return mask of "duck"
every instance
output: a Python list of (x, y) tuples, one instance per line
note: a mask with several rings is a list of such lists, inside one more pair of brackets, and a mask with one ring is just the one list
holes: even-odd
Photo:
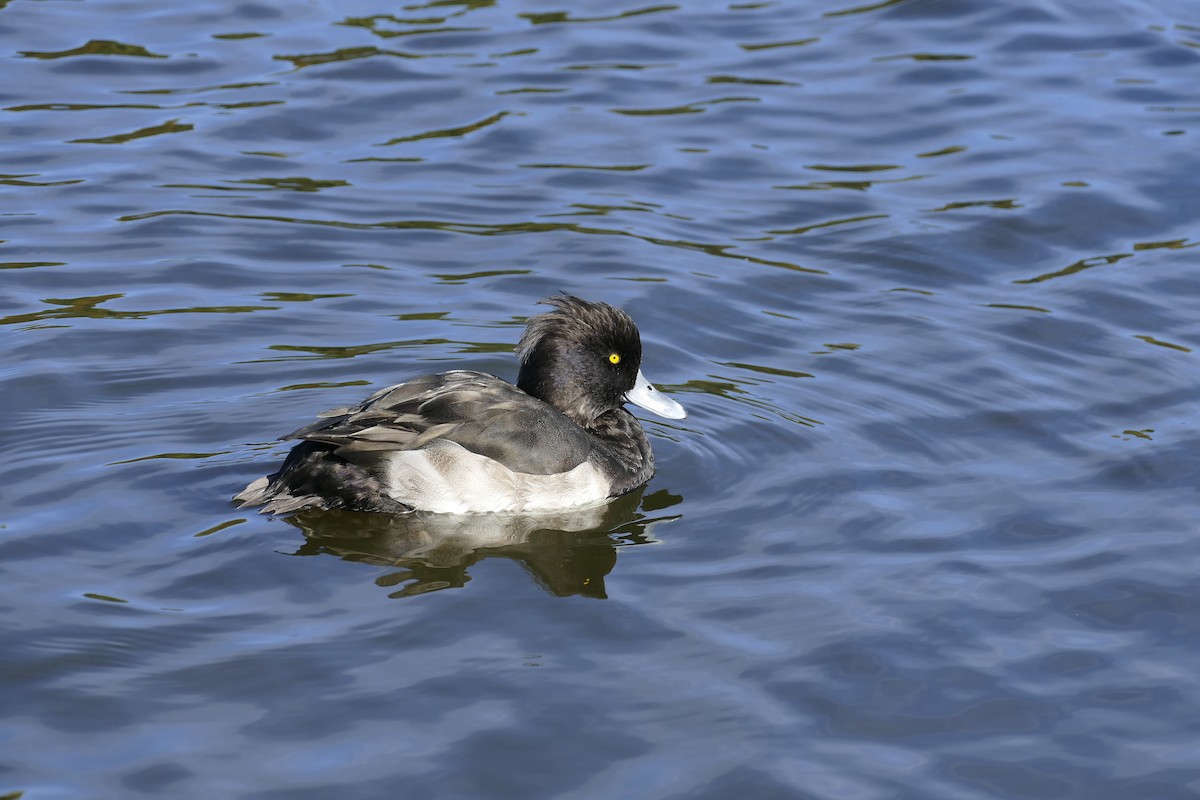
[(516, 384), (480, 371), (456, 370), (422, 376), (378, 390), (358, 406), (328, 411), (282, 440), (298, 440), (277, 472), (255, 480), (233, 498), (242, 507), (258, 507), (261, 514), (281, 514), (315, 508), (400, 514), (415, 512), (460, 514), (498, 512), (549, 513), (602, 503), (643, 486), (656, 471), (651, 445), (639, 421), (624, 407), (627, 402), (671, 421), (688, 416), (681, 404), (655, 388), (641, 371), (642, 348), (639, 330), (627, 312), (611, 305), (562, 294), (539, 301), (553, 310), (530, 317), (516, 349), (520, 363)]

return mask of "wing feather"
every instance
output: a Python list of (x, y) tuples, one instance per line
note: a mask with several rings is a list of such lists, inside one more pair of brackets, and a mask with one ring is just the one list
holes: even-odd
[(438, 439), (452, 441), (475, 453), (496, 460), (512, 470), (530, 474), (554, 474), (569, 471), (587, 459), (593, 448), (591, 436), (559, 411), (497, 377), (473, 371), (455, 371), (422, 377), (379, 390), (357, 408), (339, 409), (328, 413), (284, 438), (320, 442), (335, 446), (337, 455), (370, 470), (391, 451), (422, 449)]

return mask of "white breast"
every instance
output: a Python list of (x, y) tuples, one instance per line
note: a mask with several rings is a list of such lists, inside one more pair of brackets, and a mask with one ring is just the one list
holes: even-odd
[(537, 475), (515, 472), (494, 461), (446, 440), (437, 440), (418, 450), (395, 451), (387, 456), (385, 471), (381, 476), (391, 497), (422, 510), (447, 513), (544, 511), (596, 504), (608, 498), (610, 484), (593, 465), (586, 462), (567, 472), (554, 475)]

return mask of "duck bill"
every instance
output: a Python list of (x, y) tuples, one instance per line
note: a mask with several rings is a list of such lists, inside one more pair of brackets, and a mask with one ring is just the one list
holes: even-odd
[(639, 369), (634, 386), (625, 396), (624, 400), (664, 418), (676, 420), (685, 418), (687, 414), (686, 410), (678, 403), (655, 388)]

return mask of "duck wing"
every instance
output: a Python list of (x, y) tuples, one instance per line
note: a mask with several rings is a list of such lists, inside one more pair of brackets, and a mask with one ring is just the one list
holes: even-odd
[(556, 409), (495, 376), (473, 371), (454, 371), (421, 377), (380, 390), (358, 407), (328, 411), (321, 418), (283, 438), (300, 439), (333, 445), (337, 456), (368, 469), (376, 465), (392, 451), (420, 449), (439, 439), (451, 441), (474, 453), (496, 461), (515, 472), (545, 475), (567, 472), (587, 460), (594, 446), (588, 433)]

